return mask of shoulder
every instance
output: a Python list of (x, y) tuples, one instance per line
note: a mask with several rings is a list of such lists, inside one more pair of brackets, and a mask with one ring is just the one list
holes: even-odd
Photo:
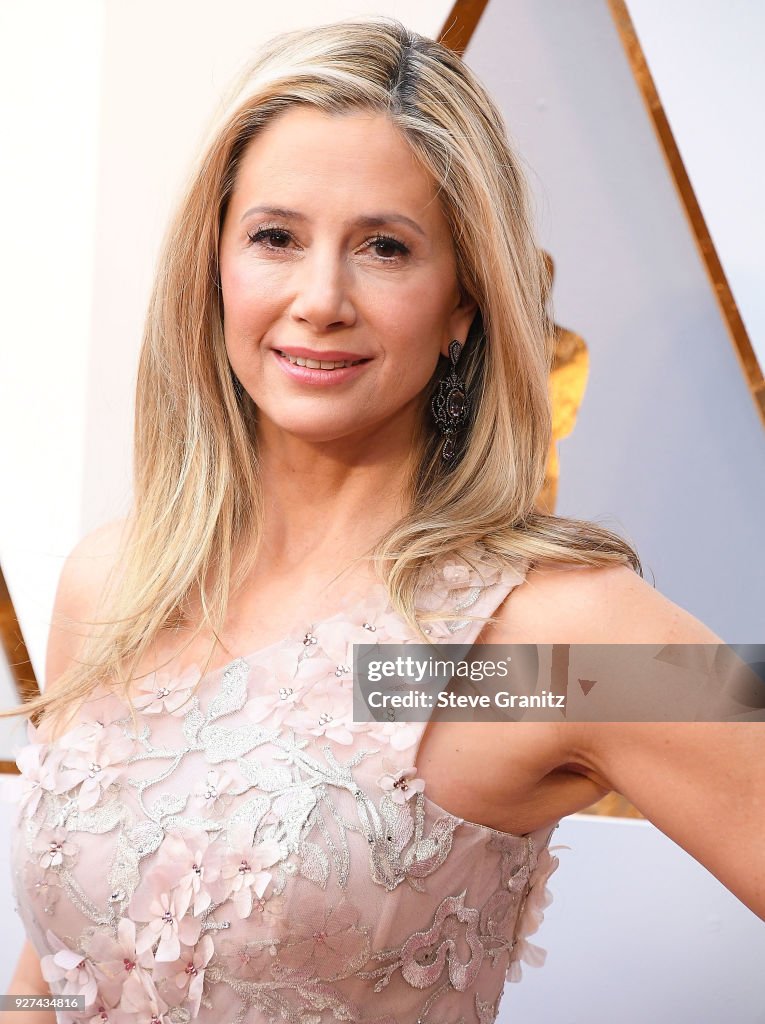
[(108, 522), (87, 533), (72, 549), (65, 562), (64, 570), (72, 575), (81, 572), (99, 572), (94, 566), (104, 566), (107, 562), (111, 565), (117, 553), (129, 521), (128, 518), (119, 518)]
[(111, 521), (86, 534), (73, 548), (64, 561), (59, 578), (53, 609), (46, 659), (46, 686), (60, 675), (81, 649), (86, 627), (96, 614), (97, 606), (113, 567), (129, 520), (124, 518)]
[(492, 627), (491, 643), (653, 643), (723, 643), (713, 631), (689, 612), (658, 591), (628, 566), (579, 567), (557, 563), (547, 563), (532, 567), (524, 581), (512, 591), (497, 613), (497, 623)]
[(59, 580), (56, 599), (56, 611), (61, 603), (65, 606), (64, 611), (80, 611), (92, 608), (99, 596), (113, 567), (129, 520), (125, 518), (111, 521), (86, 534), (73, 548), (64, 561)]

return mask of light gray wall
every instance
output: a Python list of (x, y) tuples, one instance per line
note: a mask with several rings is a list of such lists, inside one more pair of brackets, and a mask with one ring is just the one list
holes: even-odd
[(560, 444), (561, 468), (558, 513), (596, 520), (626, 534), (638, 548), (649, 582), (702, 620), (729, 643), (765, 642), (765, 572), (763, 568), (765, 488), (765, 437), (679, 201), (604, 0), (492, 0), (465, 56), (498, 100), (525, 161), (536, 198), (541, 242), (556, 261), (554, 304), (557, 321), (583, 335), (589, 348), (592, 371), (575, 432)]
[(760, 977), (765, 947), (764, 924), (673, 842), (646, 821), (582, 816), (564, 818), (550, 845), (570, 847), (555, 852), (560, 864), (549, 883), (553, 898), (539, 931), (529, 940), (547, 950), (547, 959), (541, 970), (524, 966), (521, 984), (507, 983), (496, 1024), (729, 1024), (765, 1024), (765, 1001)]
[(765, 133), (760, 127), (762, 98), (765, 94), (765, 62), (761, 59), (765, 40), (765, 4), (744, 0), (638, 0), (627, 0), (629, 13), (659, 91), (663, 107), (733, 295), (762, 370), (765, 370), (765, 289), (763, 283), (762, 230), (753, 230), (753, 225), (765, 225), (765, 190), (761, 187), (765, 159)]

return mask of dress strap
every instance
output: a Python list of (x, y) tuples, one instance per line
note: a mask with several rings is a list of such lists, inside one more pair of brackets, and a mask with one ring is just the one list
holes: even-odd
[[(510, 592), (525, 580), (530, 563), (526, 561), (518, 566), (496, 564), (480, 547), (459, 556), (451, 556), (434, 562), (424, 575), (418, 587), (416, 601), (417, 620), (430, 641), (437, 645), (456, 645), (459, 650), (452, 653), (457, 659), (465, 658), (488, 621), (493, 617)], [(416, 763), (421, 743), (432, 714), (410, 717), (404, 712), (394, 712), (392, 719), (374, 727), (374, 732), (396, 752), (402, 767), (409, 771)], [(423, 644), (423, 640), (409, 629), (404, 643)]]
[(492, 618), (512, 590), (525, 580), (530, 565), (527, 561), (517, 566), (500, 566), (476, 545), (464, 557), (450, 556), (432, 567), (420, 589), (417, 604), (419, 621), (432, 640), (441, 643), (453, 643), (472, 646), (488, 620)]

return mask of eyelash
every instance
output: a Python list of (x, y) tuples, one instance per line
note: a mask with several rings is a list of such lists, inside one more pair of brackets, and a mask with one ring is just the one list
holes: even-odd
[[(252, 232), (247, 232), (247, 236), (251, 245), (261, 243), (268, 239), (272, 240), (276, 235), (283, 238), (292, 239), (290, 232), (285, 229), (277, 227), (264, 227)], [(378, 234), (369, 239), (367, 244), (373, 246), (377, 244), (385, 244), (393, 246), (398, 256), (405, 256), (409, 254), (409, 249), (401, 240), (389, 235)], [(383, 257), (378, 255), (375, 258), (382, 262), (390, 263), (394, 261), (394, 257)], [(265, 246), (277, 251), (287, 247), (275, 246)]]

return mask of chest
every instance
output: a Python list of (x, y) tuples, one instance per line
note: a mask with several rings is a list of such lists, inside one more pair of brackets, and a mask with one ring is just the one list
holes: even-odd
[(259, 572), (257, 584), (248, 582), (229, 598), (223, 623), (215, 626), (204, 616), (201, 598), (195, 592), (187, 599), (181, 621), (156, 636), (137, 664), (136, 675), (159, 671), (169, 677), (184, 671), (188, 665), (196, 665), (205, 673), (212, 673), (226, 666), (237, 658), (301, 640), (319, 624), (342, 617), (351, 625), (368, 609), (378, 610), (384, 593), (381, 583), (373, 578), (368, 570), (360, 570), (354, 575), (344, 574), (341, 580), (327, 582), (327, 573), (290, 575), (273, 572)]
[[(437, 806), (464, 819), (520, 836), (593, 803), (605, 792), (582, 775), (560, 769), (571, 757), (565, 743), (565, 733), (557, 725), (540, 722), (450, 722), (434, 720), (420, 730), (417, 745), (411, 749), (408, 764), (417, 765), (417, 776), (425, 780), (429, 799)], [(339, 607), (334, 617), (325, 615), (327, 603), (310, 600), (311, 589), (291, 591), (289, 586), (249, 592), (231, 605), (225, 628), (216, 636), (204, 629), (179, 652), (184, 643), (181, 634), (168, 634), (158, 639), (143, 662), (146, 671), (162, 664), (157, 686), (174, 680), (182, 667), (194, 663), (213, 673), (245, 652), (256, 652), (256, 659), (268, 663), (270, 655), (285, 644), (300, 656), (301, 643), (311, 641), (316, 630), (336, 668), (351, 663), (353, 642), (367, 643), (378, 635), (388, 639), (392, 617), (381, 586), (370, 599), (369, 579), (360, 576), (355, 587), (346, 587), (342, 597), (333, 598)], [(325, 692), (326, 713), (350, 682), (347, 674), (329, 675), (329, 688), (336, 687), (336, 693)], [(248, 685), (256, 701), (270, 669), (256, 670)], [(285, 671), (281, 680), (293, 700), (295, 689)], [(185, 628), (194, 633), (193, 618)], [(365, 620), (374, 632), (364, 632)]]

